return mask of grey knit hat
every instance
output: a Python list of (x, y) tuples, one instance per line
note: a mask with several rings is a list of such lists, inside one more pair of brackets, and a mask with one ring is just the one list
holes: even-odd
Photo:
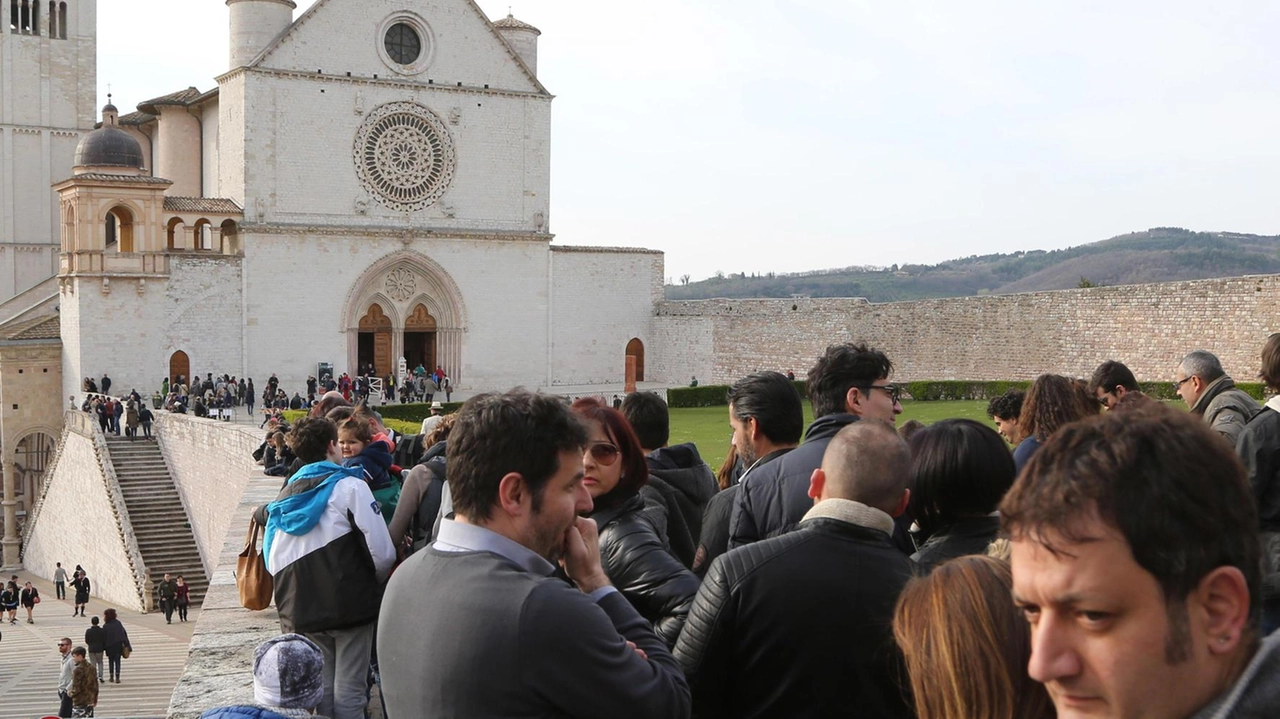
[(304, 709), (315, 709), (323, 700), (323, 656), (318, 646), (310, 640), (298, 634), (285, 634), (262, 643), (255, 649), (254, 674), (254, 700), (259, 704), (272, 707)]

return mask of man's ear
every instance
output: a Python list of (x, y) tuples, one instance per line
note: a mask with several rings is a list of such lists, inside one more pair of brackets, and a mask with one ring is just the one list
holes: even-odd
[(890, 511), (890, 515), (895, 518), (901, 516), (906, 510), (909, 504), (911, 494), (910, 489), (904, 489), (901, 497), (894, 511)]
[(812, 473), (808, 492), (808, 496), (816, 501), (821, 497), (826, 482), (825, 474), (821, 468), (817, 468)]
[(854, 386), (849, 388), (846, 393), (844, 412), (860, 416), (860, 406), (865, 399), (865, 395), (859, 387)]
[(526, 505), (530, 503), (531, 497), (528, 486), (520, 473), (512, 472), (503, 476), (499, 483), (498, 494), (499, 505), (510, 517), (519, 517), (527, 513)]
[(746, 419), (749, 438), (753, 444), (757, 443), (763, 435), (758, 420), (754, 417), (750, 417)]
[(1201, 637), (1193, 637), (1193, 640), (1206, 642), (1211, 654), (1222, 655), (1234, 652), (1242, 642), (1250, 639), (1245, 636), (1250, 614), (1250, 594), (1246, 579), (1240, 569), (1230, 566), (1220, 566), (1206, 575), (1188, 599), (1190, 603), (1194, 598), (1195, 606), (1188, 606), (1188, 611), (1201, 613), (1204, 618), (1205, 634)]

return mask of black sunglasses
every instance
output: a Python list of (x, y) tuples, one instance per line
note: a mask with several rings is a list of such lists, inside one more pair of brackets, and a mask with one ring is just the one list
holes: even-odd
[(893, 402), (898, 403), (901, 401), (901, 397), (903, 393), (903, 389), (901, 385), (892, 384), (878, 385), (873, 384), (866, 385), (866, 389), (871, 390), (879, 389), (885, 391), (890, 397)]
[(620, 455), (620, 450), (616, 445), (605, 442), (597, 442), (590, 445), (587, 450), (591, 455), (594, 461), (603, 466), (611, 466), (617, 461)]

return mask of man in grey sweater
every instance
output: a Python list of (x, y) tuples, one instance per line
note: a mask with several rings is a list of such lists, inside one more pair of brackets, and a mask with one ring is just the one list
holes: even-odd
[[(378, 653), (389, 719), (424, 717), (538, 716), (573, 717), (689, 717), (691, 697), (680, 667), (651, 627), (611, 585), (601, 566), (595, 523), (578, 515), (591, 511), (592, 502), (583, 484), (583, 450), (588, 434), (561, 399), (520, 391), (474, 397), (462, 409), (448, 444), (449, 479), (456, 519), (443, 521), (437, 541), (402, 564), (389, 582), (379, 618)], [(574, 585), (552, 575), (558, 561)]]

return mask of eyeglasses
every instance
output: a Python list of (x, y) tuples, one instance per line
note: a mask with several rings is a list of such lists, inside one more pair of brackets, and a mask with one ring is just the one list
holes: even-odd
[(1190, 375), (1180, 380), (1175, 381), (1175, 388), (1180, 388), (1183, 384), (1192, 379), (1195, 375)]
[(872, 384), (865, 387), (869, 390), (873, 390), (878, 389), (886, 392), (894, 403), (899, 403), (904, 389), (899, 385), (894, 384), (876, 385)]
[(603, 466), (611, 466), (617, 461), (620, 455), (620, 449), (616, 445), (605, 442), (597, 442), (590, 445), (587, 449), (594, 461)]

